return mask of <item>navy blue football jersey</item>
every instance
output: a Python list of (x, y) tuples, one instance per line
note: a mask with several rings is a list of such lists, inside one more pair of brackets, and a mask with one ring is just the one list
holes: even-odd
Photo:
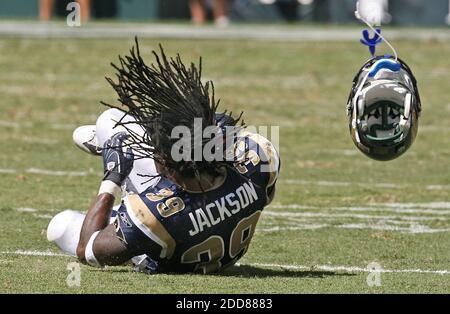
[(156, 272), (195, 272), (210, 273), (233, 264), (243, 256), (247, 251), (263, 208), (270, 202), (280, 167), (279, 157), (273, 145), (266, 139), (259, 135), (245, 132), (240, 135), (232, 150), (236, 158), (228, 167), (224, 167), (214, 189), (198, 193), (186, 191), (167, 179), (162, 178), (157, 185), (139, 194), (129, 194), (123, 200), (117, 214), (116, 227), (117, 234), (131, 252), (136, 255), (146, 254), (152, 262)]

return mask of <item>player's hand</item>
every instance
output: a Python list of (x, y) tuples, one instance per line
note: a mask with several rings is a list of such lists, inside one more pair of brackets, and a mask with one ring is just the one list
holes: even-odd
[(133, 167), (134, 155), (130, 147), (124, 144), (125, 140), (129, 137), (125, 132), (119, 132), (106, 141), (103, 147), (102, 153), (104, 168), (104, 175), (103, 180), (108, 180), (113, 182), (119, 186), (121, 186), (123, 182), (130, 173)]

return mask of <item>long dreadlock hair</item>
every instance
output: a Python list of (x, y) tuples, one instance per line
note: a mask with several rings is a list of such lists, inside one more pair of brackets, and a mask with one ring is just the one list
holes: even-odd
[[(132, 47), (128, 56), (123, 57), (119, 55), (120, 65), (111, 64), (116, 71), (116, 82), (108, 76), (106, 79), (116, 92), (118, 96), (119, 105), (113, 105), (102, 102), (101, 103), (109, 107), (118, 109), (124, 112), (124, 117), (115, 125), (124, 127), (130, 135), (128, 145), (132, 146), (135, 153), (135, 159), (146, 158), (151, 158), (163, 165), (167, 169), (173, 170), (183, 176), (199, 178), (199, 174), (204, 171), (217, 176), (220, 166), (230, 166), (225, 160), (218, 160), (206, 161), (202, 158), (199, 162), (194, 160), (194, 145), (191, 145), (190, 160), (174, 161), (171, 155), (172, 147), (178, 139), (171, 138), (172, 130), (178, 126), (187, 127), (194, 135), (194, 119), (201, 119), (203, 131), (206, 127), (216, 126), (216, 113), (219, 103), (215, 98), (213, 81), (209, 81), (203, 84), (201, 80), (202, 68), (202, 60), (200, 56), (198, 68), (193, 62), (187, 68), (178, 53), (175, 59), (167, 57), (160, 44), (160, 56), (157, 52), (152, 51), (157, 64), (146, 65), (140, 54), (138, 39), (135, 36), (135, 46)], [(241, 119), (243, 112), (238, 116), (227, 120), (223, 126), (237, 126), (244, 127), (244, 123)], [(130, 124), (137, 124), (145, 131), (142, 136), (131, 129)], [(127, 114), (134, 117), (136, 121), (128, 122), (121, 121)], [(202, 150), (208, 139), (202, 138)]]

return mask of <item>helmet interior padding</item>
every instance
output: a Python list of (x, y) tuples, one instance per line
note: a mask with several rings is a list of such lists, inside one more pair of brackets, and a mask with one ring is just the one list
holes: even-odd
[(377, 141), (394, 140), (400, 138), (402, 134), (402, 130), (399, 126), (401, 120), (404, 113), (404, 106), (405, 98), (408, 93), (408, 89), (397, 86), (393, 87), (391, 81), (381, 80), (383, 81), (372, 82), (362, 90), (364, 101), (359, 104), (364, 107), (359, 109), (361, 129), (368, 140)]

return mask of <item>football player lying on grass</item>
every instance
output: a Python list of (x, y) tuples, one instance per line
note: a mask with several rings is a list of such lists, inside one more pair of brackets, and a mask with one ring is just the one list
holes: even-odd
[[(201, 83), (201, 62), (199, 68), (192, 64), (186, 68), (178, 55), (176, 59), (167, 59), (162, 48), (160, 56), (154, 52), (156, 63), (148, 66), (144, 63), (136, 39), (136, 48), (132, 48), (129, 56), (120, 59), (120, 65), (114, 67), (117, 71), (117, 81), (107, 79), (117, 93), (120, 105), (106, 105), (112, 107), (99, 117), (95, 126), (82, 126), (73, 133), (77, 145), (89, 152), (103, 156), (104, 176), (97, 196), (85, 215), (71, 211), (65, 211), (52, 218), (46, 235), (64, 251), (77, 256), (81, 262), (94, 266), (120, 265), (132, 260), (136, 270), (149, 273), (162, 272), (195, 272), (210, 273), (232, 265), (246, 253), (262, 210), (273, 198), (280, 165), (277, 151), (267, 139), (244, 128), (241, 116), (234, 118), (230, 115), (216, 113), (217, 106), (212, 83)], [(122, 195), (121, 203), (113, 209), (115, 200)]]

